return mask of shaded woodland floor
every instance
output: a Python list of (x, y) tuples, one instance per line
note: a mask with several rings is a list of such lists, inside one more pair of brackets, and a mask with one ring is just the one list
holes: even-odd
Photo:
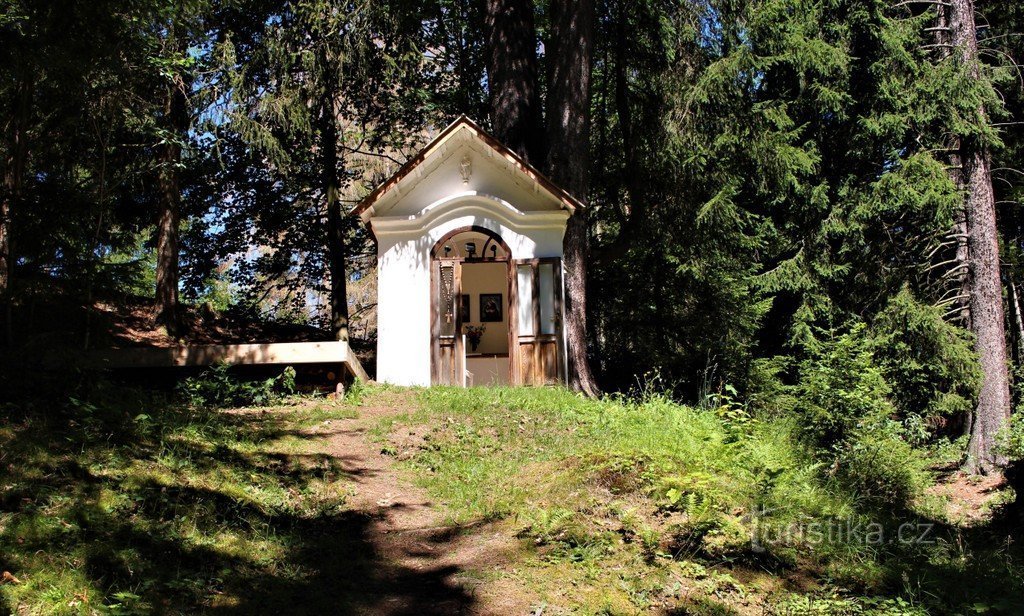
[(401, 406), (373, 406), (356, 413), (353, 405), (314, 398), (273, 409), (209, 412), (154, 406), (158, 399), (139, 392), (117, 401), (118, 412), (79, 400), (52, 415), (29, 411), (4, 423), (0, 433), (0, 568), (17, 577), (0, 592), (0, 613), (91, 613), (98, 609), (119, 613), (188, 612), (324, 614), (329, 613), (419, 614), (508, 613), (508, 600), (496, 598), (492, 607), (479, 605), (477, 567), (499, 561), (508, 541), (468, 540), (459, 527), (448, 526), (423, 493), (396, 474), (390, 462), (366, 436), (367, 423), (383, 412), (397, 412)]
[[(0, 377), (6, 395), (0, 427), (0, 569), (16, 578), (0, 585), (0, 613), (477, 614), (925, 614), (971, 609), (1015, 614), (1023, 585), (1018, 546), (989, 520), (1004, 494), (999, 487), (952, 476), (929, 490), (922, 508), (936, 515), (907, 512), (907, 519), (936, 521), (938, 543), (904, 553), (839, 544), (821, 546), (771, 545), (767, 554), (752, 553), (745, 496), (764, 468), (774, 466), (779, 502), (799, 502), (799, 516), (846, 507), (844, 498), (814, 485), (778, 433), (768, 430), (729, 442), (718, 419), (697, 410), (655, 402), (638, 405), (587, 401), (560, 390), (406, 390), (384, 387), (357, 389), (342, 402), (316, 396), (291, 397), (272, 407), (204, 411), (167, 394), (110, 384), (87, 375), (67, 375), (44, 381)], [(678, 487), (688, 495), (675, 503), (665, 501)]]

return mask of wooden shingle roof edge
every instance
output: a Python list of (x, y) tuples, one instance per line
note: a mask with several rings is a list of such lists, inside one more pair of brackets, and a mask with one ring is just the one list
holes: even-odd
[(461, 128), (466, 127), (490, 147), (511, 161), (525, 174), (550, 194), (560, 201), (563, 207), (571, 213), (577, 209), (585, 207), (582, 202), (560, 187), (516, 153), (490, 134), (467, 116), (462, 115), (446, 127), (433, 139), (386, 180), (379, 185), (363, 199), (350, 211), (350, 215), (360, 215), (367, 210), (433, 153), (451, 136)]

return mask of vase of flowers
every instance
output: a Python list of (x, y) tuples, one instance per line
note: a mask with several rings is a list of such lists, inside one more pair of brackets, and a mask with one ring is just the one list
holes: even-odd
[(476, 351), (480, 343), (483, 334), (486, 330), (486, 326), (482, 325), (477, 326), (471, 325), (466, 325), (464, 328), (464, 332), (470, 345), (472, 351)]

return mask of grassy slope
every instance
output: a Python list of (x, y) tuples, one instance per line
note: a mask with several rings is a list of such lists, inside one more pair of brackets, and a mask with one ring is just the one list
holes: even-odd
[(320, 549), (328, 539), (359, 549), (358, 524), (346, 518), (344, 503), (348, 483), (333, 459), (309, 453), (300, 429), (326, 419), (352, 416), (354, 409), (311, 399), (273, 413), (235, 414), (190, 410), (160, 395), (100, 385), (76, 386), (64, 399), (62, 383), (44, 383), (50, 402), (21, 402), (4, 404), (5, 419), (0, 425), (0, 569), (16, 573), (21, 583), (0, 585), (0, 612), (59, 614), (187, 612), (206, 607), (225, 607), (246, 611), (245, 606), (304, 601), (325, 607), (337, 604), (339, 588), (319, 592), (316, 577), (338, 565), (347, 573), (359, 573), (359, 563), (337, 563), (341, 556)]
[[(907, 511), (873, 511), (837, 485), (822, 481), (823, 470), (808, 462), (785, 423), (758, 423), (677, 405), (655, 397), (643, 403), (585, 400), (558, 389), (434, 389), (421, 392), (421, 409), (380, 426), (386, 449), (405, 462), (425, 486), (450, 508), (454, 522), (500, 519), (534, 547), (526, 563), (507, 572), (533, 588), (550, 605), (587, 613), (630, 613), (650, 609), (681, 609), (689, 613), (763, 613), (894, 613), (986, 611), (1011, 614), (1024, 608), (1020, 552), (1005, 547), (997, 530), (956, 528), (941, 521), (942, 503), (922, 499)], [(811, 535), (814, 522), (835, 521), (832, 540)], [(931, 529), (922, 544), (896, 542), (902, 524), (904, 539)], [(752, 545), (751, 536), (761, 537), (760, 547)]]
[[(805, 460), (784, 424), (758, 424), (652, 399), (642, 404), (584, 400), (562, 390), (483, 390), (432, 389), (419, 392), (419, 405), (378, 427), (383, 450), (395, 455), (471, 533), (480, 519), (521, 538), (523, 559), (483, 576), (509, 576), (549, 605), (544, 613), (633, 613), (677, 608), (682, 613), (761, 612), (765, 602), (777, 613), (911, 613), (920, 605), (938, 613), (988, 607), (1014, 609), (1022, 591), (1020, 559), (993, 530), (943, 526), (934, 533), (938, 543), (909, 548), (838, 540), (813, 545), (799, 535), (752, 550), (750, 534), (760, 528), (768, 538), (797, 520), (880, 518), (891, 532), (893, 518), (866, 513), (852, 495), (819, 479), (823, 473)], [(228, 413), (191, 410), (164, 396), (70, 378), (38, 384), (0, 373), (0, 391), (9, 395), (0, 424), (0, 569), (21, 577), (21, 584), (0, 584), (0, 613), (181, 613), (217, 608), (240, 613), (302, 609), (311, 614), (366, 608), (376, 591), (401, 579), (374, 552), (365, 517), (345, 508), (351, 480), (304, 428), (358, 413), (354, 402), (338, 405), (307, 398), (269, 412)], [(367, 404), (393, 405), (393, 391), (383, 388), (367, 391)], [(771, 511), (761, 519), (750, 517), (763, 506)], [(895, 517), (917, 520), (912, 510)]]

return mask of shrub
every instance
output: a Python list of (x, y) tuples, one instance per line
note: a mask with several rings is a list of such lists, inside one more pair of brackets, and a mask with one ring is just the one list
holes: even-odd
[(1021, 409), (1019, 409), (1011, 417), (1007, 425), (1000, 433), (998, 439), (998, 450), (1010, 460), (1015, 461), (1024, 460), (1024, 421)]
[(661, 507), (668, 510), (680, 511), (696, 519), (703, 519), (717, 510), (725, 499), (724, 495), (716, 485), (711, 476), (705, 473), (696, 472), (688, 474), (674, 475), (662, 477), (655, 485), (652, 491), (654, 496), (659, 499)]
[(804, 430), (818, 449), (828, 450), (839, 449), (864, 423), (874, 423), (892, 414), (894, 410), (888, 398), (891, 390), (874, 361), (864, 324), (858, 323), (848, 332), (820, 343), (809, 358), (800, 363), (796, 410), (802, 415)]
[(857, 435), (837, 457), (837, 477), (859, 497), (873, 503), (896, 504), (905, 503), (921, 492), (927, 482), (923, 460), (906, 441), (901, 438), (892, 429), (879, 428), (872, 430), (867, 430)]
[(1007, 426), (1000, 433), (998, 437), (998, 451), (1007, 457), (1008, 463), (1004, 471), (1007, 482), (1014, 489), (1016, 500), (1009, 507), (1011, 513), (1024, 519), (1024, 421), (1021, 408), (1011, 416)]
[(295, 393), (295, 370), (289, 366), (278, 376), (260, 381), (249, 382), (238, 379), (230, 372), (230, 366), (224, 363), (217, 363), (197, 377), (191, 377), (178, 384), (178, 392), (190, 406), (212, 408), (267, 405), (277, 401), (283, 396)]
[(714, 527), (709, 530), (701, 539), (701, 550), (707, 556), (714, 559), (722, 559), (745, 554), (751, 551), (752, 530), (745, 525), (737, 517), (724, 515), (718, 518)]
[(907, 435), (919, 444), (930, 438), (937, 419), (970, 413), (979, 390), (981, 373), (968, 331), (944, 321), (941, 309), (917, 301), (909, 290), (905, 288), (893, 297), (872, 323), (870, 348), (883, 376), (893, 389), (891, 396), (901, 421), (912, 433)]
[(749, 557), (753, 556), (753, 548), (754, 529), (746, 524), (738, 517), (722, 513), (715, 513), (700, 519), (687, 518), (684, 522), (672, 524), (667, 528), (664, 547), (666, 551), (676, 557), (697, 555), (716, 560)]
[(890, 400), (892, 392), (872, 354), (873, 342), (867, 334), (864, 324), (858, 323), (846, 333), (819, 343), (813, 355), (800, 365), (800, 381), (797, 387), (797, 408), (802, 416), (803, 429), (819, 458), (826, 462), (831, 474), (869, 503), (875, 505), (903, 504), (918, 493), (927, 481), (922, 458), (905, 439), (905, 429), (893, 419), (898, 413)]

